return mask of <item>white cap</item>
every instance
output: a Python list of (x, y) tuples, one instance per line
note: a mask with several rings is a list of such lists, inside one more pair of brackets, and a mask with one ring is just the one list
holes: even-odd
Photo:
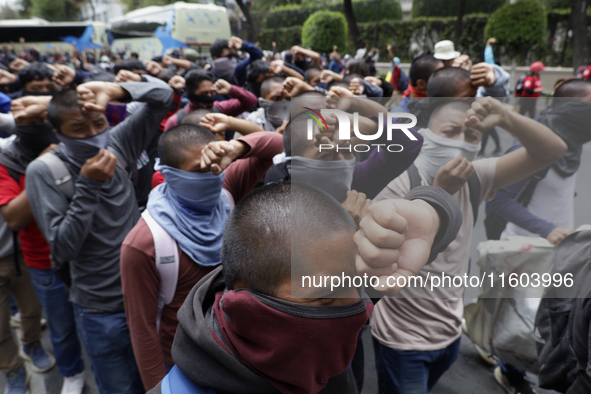
[(110, 63), (110, 58), (108, 56), (104, 55), (100, 58), (100, 62), (106, 63)]
[(434, 48), (435, 52), (433, 56), (437, 59), (442, 60), (451, 60), (456, 58), (462, 54), (455, 50), (454, 43), (449, 40), (444, 40), (436, 43)]

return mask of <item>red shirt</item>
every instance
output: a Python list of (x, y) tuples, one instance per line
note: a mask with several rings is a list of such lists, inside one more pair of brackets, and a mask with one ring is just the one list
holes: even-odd
[(531, 75), (527, 77), (526, 77), (524, 81), (522, 96), (523, 97), (539, 97), (541, 93), (539, 92), (530, 93), (526, 90), (531, 90), (539, 88), (542, 88), (542, 83), (540, 79), (536, 76), (535, 75)]
[(589, 66), (587, 66), (582, 73), (582, 78), (587, 79), (591, 79), (591, 65)]
[[(52, 267), (50, 256), (50, 247), (38, 227), (34, 218), (24, 229), (19, 232), (19, 238), (24, 259), (25, 264), (31, 268), (40, 269), (48, 269)], [(5, 166), (0, 165), (0, 206), (7, 205), (10, 201), (18, 196), (25, 188), (25, 176), (21, 174), (18, 184), (12, 177)]]

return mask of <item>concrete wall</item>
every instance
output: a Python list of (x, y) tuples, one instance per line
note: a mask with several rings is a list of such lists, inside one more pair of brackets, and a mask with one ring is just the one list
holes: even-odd
[[(574, 74), (573, 68), (551, 67), (547, 67), (543, 73), (541, 78), (545, 91), (551, 92), (554, 84), (558, 79), (572, 77)], [(516, 67), (515, 73), (512, 77), (510, 86), (513, 91), (515, 84), (515, 79), (520, 75), (529, 73), (529, 67)], [(385, 62), (380, 62), (376, 64), (377, 73), (387, 73), (390, 69), (390, 64)], [(401, 69), (408, 74), (410, 64), (406, 63), (401, 63)], [(511, 73), (510, 67), (503, 67), (507, 72)]]

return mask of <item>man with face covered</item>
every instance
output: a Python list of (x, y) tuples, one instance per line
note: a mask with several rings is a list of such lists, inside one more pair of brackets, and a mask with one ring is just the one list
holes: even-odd
[(58, 92), (60, 87), (57, 82), (53, 80), (54, 71), (44, 63), (40, 62), (34, 62), (22, 68), (19, 72), (19, 80), (22, 90), (9, 94), (12, 99), (18, 98), (22, 96), (33, 95), (41, 96), (44, 95), (54, 95)]
[[(140, 393), (144, 391), (135, 363), (125, 317), (119, 267), (120, 248), (124, 238), (140, 217), (133, 186), (128, 173), (130, 163), (135, 163), (150, 141), (159, 133), (158, 126), (165, 115), (173, 96), (172, 89), (165, 84), (154, 82), (115, 83), (91, 82), (79, 86), (74, 90), (66, 90), (55, 96), (47, 106), (48, 117), (60, 142), (56, 151), (52, 152), (66, 169), (69, 176), (58, 179), (63, 182), (70, 182), (73, 193), (68, 197), (58, 185), (46, 161), (35, 160), (27, 168), (26, 187), (33, 214), (40, 229), (50, 246), (55, 267), (59, 268), (60, 262), (69, 261), (72, 280), (70, 299), (73, 303), (78, 333), (87, 352), (100, 392)], [(104, 112), (109, 101), (130, 101), (143, 102), (136, 111), (113, 129), (109, 128)]]
[[(180, 125), (170, 130), (162, 136), (159, 144), (160, 170), (166, 182), (155, 188), (151, 193), (147, 209), (151, 219), (142, 218), (128, 235), (123, 243), (121, 255), (121, 272), (125, 306), (134, 351), (145, 389), (152, 389), (167, 373), (166, 365), (175, 365), (170, 353), (175, 331), (178, 324), (177, 313), (188, 293), (198, 281), (220, 263), (220, 252), (223, 229), (232, 207), (254, 187), (272, 163), (272, 157), (282, 150), (282, 140), (280, 134), (260, 132), (232, 141), (217, 141), (212, 133), (205, 129), (194, 125)], [(164, 282), (156, 265), (154, 236), (148, 226), (148, 220), (153, 220), (172, 237), (178, 246), (179, 265), (178, 280), (172, 301), (162, 308), (160, 320), (158, 314), (158, 303), (159, 291)]]
[[(185, 116), (195, 109), (206, 108), (231, 116), (237, 116), (244, 112), (253, 108), (257, 102), (256, 96), (247, 90), (231, 84), (225, 80), (219, 79), (214, 82), (214, 77), (210, 72), (201, 70), (193, 70), (186, 75), (184, 88), (186, 89), (188, 98), (190, 102), (183, 108), (179, 109), (176, 114), (169, 117), (164, 128), (165, 131), (179, 124), (181, 124)], [(233, 98), (221, 101), (216, 99), (216, 94), (221, 95), (231, 95)]]
[(289, 97), (283, 86), (285, 77), (275, 76), (264, 80), (261, 85), (261, 97), (258, 98), (259, 108), (255, 111), (248, 115), (246, 119), (260, 126), (267, 131), (274, 131), (285, 123), (283, 121), (289, 121), (290, 115), (290, 106)]
[[(475, 171), (481, 184), (479, 202), (492, 198), (496, 189), (511, 184), (536, 172), (560, 158), (566, 149), (566, 144), (548, 128), (528, 118), (518, 115), (507, 106), (492, 98), (481, 98), (471, 104), (464, 101), (454, 101), (443, 103), (432, 112), (427, 128), (419, 131), (424, 137), (423, 146), (415, 164), (423, 185), (440, 185), (458, 201), (463, 215), (463, 222), (457, 237), (435, 261), (420, 272), (421, 277), (440, 275), (462, 276), (468, 272), (469, 254), (474, 218), (467, 180)], [(427, 393), (457, 358), (461, 333), (460, 325), (463, 314), (462, 296), (464, 289), (460, 287), (438, 287), (431, 293), (428, 288), (405, 288), (397, 298), (385, 298), (376, 305), (371, 321), (380, 393)], [(480, 149), (481, 132), (497, 125), (509, 131), (522, 143), (523, 147), (503, 157), (472, 161)], [(398, 198), (407, 194), (411, 187), (408, 171), (392, 181), (374, 200)]]
[[(376, 116), (382, 111), (385, 123), (386, 108), (373, 101), (355, 97), (344, 89), (338, 89), (345, 97), (326, 98), (319, 92), (305, 92), (292, 101), (293, 113), (301, 112), (292, 119), (283, 133), (284, 145), (284, 153), (274, 159), (274, 165), (266, 177), (265, 182), (290, 179), (317, 187), (327, 192), (342, 203), (351, 189), (366, 194), (371, 200), (391, 180), (406, 170), (418, 155), (422, 142), (422, 137), (413, 129), (408, 129), (416, 140), (410, 140), (402, 131), (397, 130), (392, 133), (392, 140), (386, 143), (404, 146), (401, 152), (389, 152), (384, 148), (374, 150), (364, 162), (356, 162), (355, 153), (341, 147), (336, 151), (336, 142), (331, 137), (331, 133), (338, 128), (338, 120), (333, 114), (325, 117), (330, 129), (328, 133), (316, 123), (312, 124), (314, 137), (311, 141), (307, 137), (307, 125), (311, 112), (303, 107), (319, 108), (328, 108), (328, 104), (337, 105), (344, 110), (349, 110), (350, 124), (354, 125), (353, 112), (359, 112), (359, 130), (368, 134), (375, 133), (378, 126)], [(319, 149), (320, 143), (333, 145), (333, 149)], [(368, 142), (352, 137), (351, 145)]]
[[(39, 97), (24, 97), (13, 101), (13, 110), (16, 115), (17, 124), (15, 132), (18, 136), (11, 146), (0, 153), (0, 212), (11, 228), (18, 233), (25, 263), (28, 267), (35, 291), (46, 313), (56, 361), (60, 371), (65, 377), (62, 393), (81, 393), (84, 385), (84, 365), (81, 354), (81, 347), (77, 334), (72, 305), (68, 299), (68, 292), (64, 283), (52, 268), (49, 246), (40, 231), (33, 217), (25, 188), (25, 172), (28, 164), (49, 149), (54, 148), (58, 141), (53, 131), (53, 127), (42, 117), (28, 117), (24, 111), (31, 103), (37, 101)], [(50, 358), (43, 355), (43, 350), (38, 343), (25, 346), (24, 351), (33, 362), (33, 369), (40, 373), (52, 365)], [(40, 100), (50, 101), (51, 97), (45, 97)], [(23, 311), (28, 309), (23, 305)]]
[[(149, 393), (197, 393), (214, 392), (237, 393), (247, 392), (266, 393), (333, 393), (346, 394), (359, 392), (350, 368), (359, 332), (371, 314), (372, 302), (356, 287), (341, 287), (337, 289), (302, 287), (298, 278), (302, 275), (356, 275), (356, 260), (373, 264), (376, 258), (400, 249), (398, 227), (417, 228), (417, 222), (422, 221), (426, 254), (415, 260), (420, 265), (426, 264), (430, 248), (439, 248), (434, 242), (435, 234), (442, 230), (453, 235), (458, 227), (442, 219), (455, 210), (450, 206), (439, 213), (430, 203), (416, 200), (420, 195), (409, 196), (408, 200), (388, 201), (375, 208), (373, 214), (389, 221), (388, 226), (369, 217), (365, 220), (366, 232), (355, 234), (356, 226), (346, 211), (330, 196), (314, 187), (286, 182), (273, 184), (256, 189), (238, 203), (227, 222), (223, 240), (221, 257), (223, 265), (206, 276), (193, 288), (179, 312), (179, 324), (172, 352), (176, 364), (165, 379)], [(437, 200), (444, 205), (451, 200), (442, 193)], [(407, 233), (407, 241), (411, 243), (420, 235)], [(377, 238), (390, 241), (388, 245), (378, 242)]]
[[(255, 45), (247, 41), (244, 41), (238, 37), (232, 36), (229, 40), (223, 39), (218, 39), (212, 43), (209, 50), (213, 60), (212, 69), (216, 78), (223, 79), (239, 86), (244, 86), (246, 79), (246, 70), (248, 65), (256, 60), (263, 58), (263, 51)], [(245, 59), (238, 62), (238, 56), (236, 52), (241, 50), (249, 54)]]

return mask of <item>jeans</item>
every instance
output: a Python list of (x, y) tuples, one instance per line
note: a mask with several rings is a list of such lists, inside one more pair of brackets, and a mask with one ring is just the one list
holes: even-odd
[(74, 304), (75, 317), (79, 335), (85, 347), (97, 385), (101, 394), (145, 393), (133, 353), (129, 330), (126, 321), (126, 317), (124, 312), (109, 313), (92, 310)]
[(29, 268), (30, 275), (38, 298), (46, 312), (47, 320), (50, 332), (50, 336), (57, 365), (62, 375), (66, 377), (70, 377), (83, 372), (85, 368), (81, 353), (81, 346), (78, 337), (72, 304), (68, 301), (68, 293), (64, 284), (55, 273), (52, 269), (39, 269)]
[(405, 351), (392, 349), (380, 344), (374, 337), (373, 339), (379, 390), (379, 394), (423, 394), (428, 393), (443, 374), (457, 360), (461, 337), (446, 348), (432, 351)]
[(520, 380), (524, 380), (526, 376), (526, 372), (523, 370), (510, 364), (499, 359), (497, 359), (498, 364), (501, 369), (502, 373), (512, 382), (518, 381)]

